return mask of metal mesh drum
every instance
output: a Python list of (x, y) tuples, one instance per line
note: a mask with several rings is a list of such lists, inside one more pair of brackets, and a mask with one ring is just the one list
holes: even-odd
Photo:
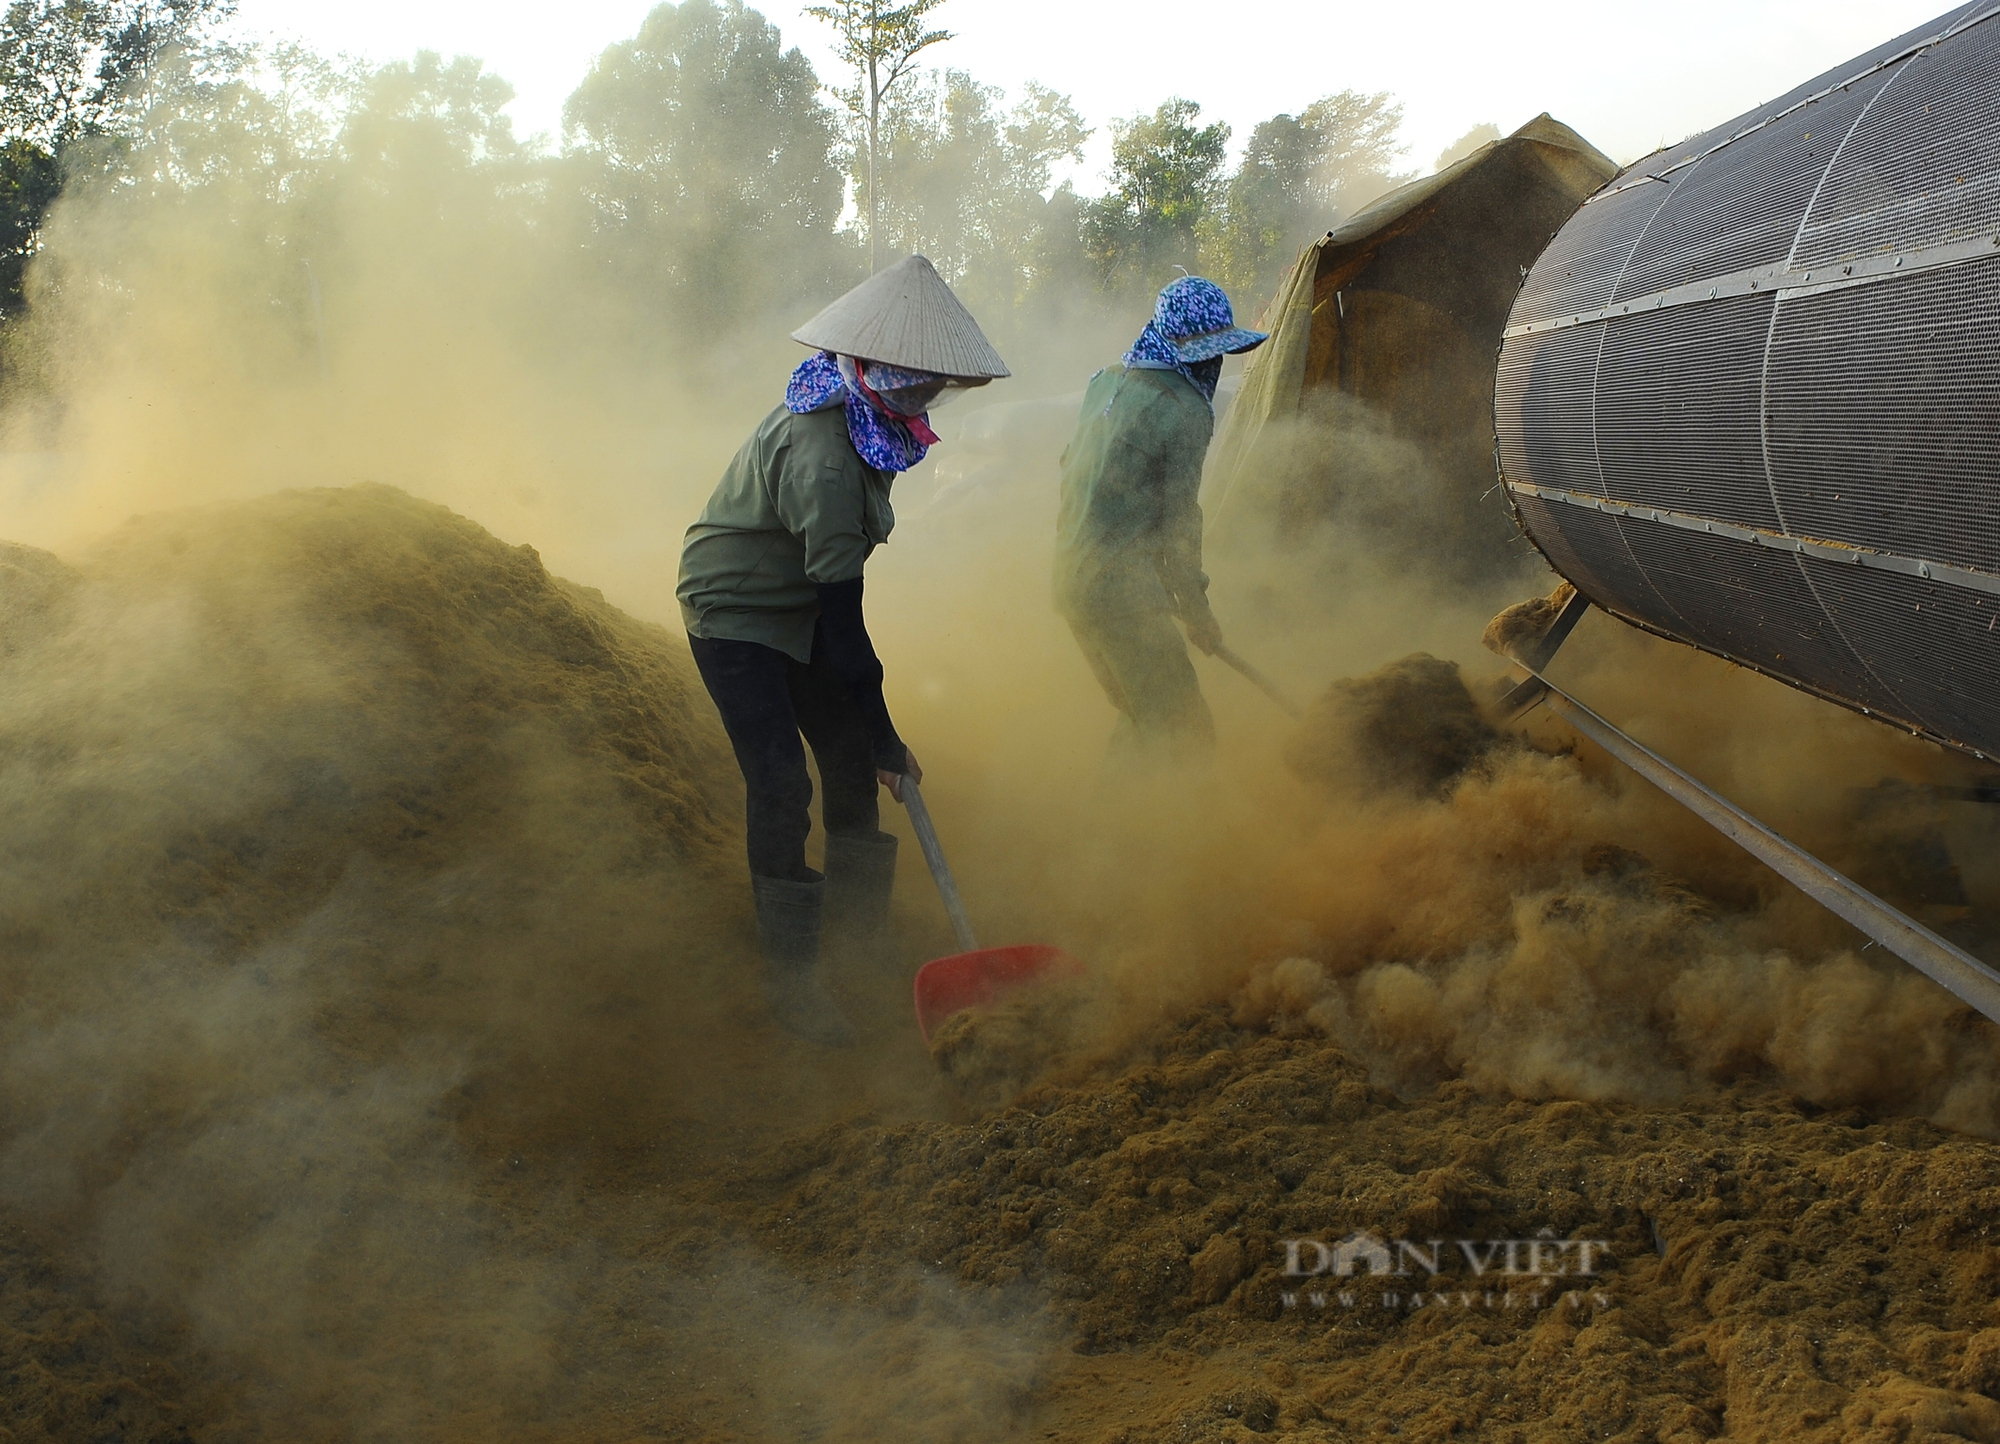
[(1528, 275), (1506, 329), (1494, 391), (1500, 467), (1521, 524), (1556, 568), (1595, 604), (1629, 621), (1982, 756), (2000, 756), (2000, 97), (2000, 6), (1980, 0), (1839, 67), (1759, 109), (1632, 166), (1590, 199), (1564, 227)]

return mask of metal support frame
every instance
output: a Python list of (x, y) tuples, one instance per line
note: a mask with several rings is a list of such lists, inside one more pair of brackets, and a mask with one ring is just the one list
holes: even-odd
[(1563, 488), (1550, 487), (1503, 476), (1502, 483), (1509, 492), (1625, 520), (1652, 523), (1845, 566), (1853, 566), (1945, 583), (1989, 596), (2000, 596), (2000, 575), (1927, 558), (1905, 556), (1869, 546), (1798, 535)]
[(1539, 675), (1590, 607), (1590, 601), (1572, 587), (1572, 594), (1550, 624), (1522, 657), (1505, 654), (1530, 674), (1501, 697), (1496, 705), (1505, 720), (1511, 722), (1544, 700), (1550, 687)]
[(1847, 262), (1819, 263), (1809, 266), (1784, 263), (1707, 278), (1617, 301), (1587, 311), (1510, 324), (1503, 333), (1503, 341), (1599, 323), (1636, 313), (1642, 314), (1775, 291), (1781, 301), (1897, 279), (1948, 266), (1989, 261), (2000, 255), (2000, 235), (1981, 234), (1977, 237), (1904, 252), (1880, 252)]
[(1578, 593), (1526, 655), (1508, 657), (1528, 675), (1500, 700), (1510, 721), (1543, 702), (1574, 729), (1672, 798), (1823, 906), (1957, 996), (1988, 1019), (2000, 1024), (2000, 973), (1922, 925), (1807, 852), (1622, 731), (1546, 678), (1542, 671), (1590, 604)]

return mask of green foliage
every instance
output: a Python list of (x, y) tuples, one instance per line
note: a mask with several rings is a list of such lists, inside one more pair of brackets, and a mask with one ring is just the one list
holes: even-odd
[(351, 100), (337, 138), (336, 164), (318, 168), (301, 197), (295, 221), (301, 260), (333, 264), (356, 236), (401, 235), (401, 245), (414, 253), (454, 245), (465, 248), (468, 262), (524, 240), (543, 208), (533, 182), (546, 165), (523, 150), (503, 109), (513, 97), (513, 87), (474, 58), (424, 51), (408, 62), (389, 63), (363, 77)]
[(22, 305), (24, 271), (37, 246), (43, 217), (60, 188), (60, 170), (53, 154), (30, 140), (15, 138), (0, 148), (0, 318), (13, 315)]
[(211, 31), (234, 12), (236, 0), (127, 0), (104, 6), (105, 20), (100, 41), (102, 53), (95, 72), (104, 93), (116, 97), (122, 108), (142, 114), (156, 104), (163, 91), (163, 72), (171, 72), (182, 53), (203, 47)]
[(253, 258), (203, 304), (281, 327), (308, 357), (363, 289), (377, 298), (460, 273), (510, 288), (504, 307), (467, 295), (465, 308), (504, 311), (519, 333), (623, 354), (772, 333), (771, 321), (852, 284), (860, 258), (839, 225), (849, 183), (878, 202), (871, 238), (930, 256), (992, 328), (1019, 335), (1154, 291), (1180, 265), (1218, 277), (1249, 306), (1269, 292), (1300, 244), (1391, 183), (1400, 110), (1387, 96), (1342, 92), (1258, 125), (1234, 174), (1226, 167), (1230, 131), (1183, 97), (1116, 125), (1107, 194), (1089, 199), (1055, 176), (1081, 158), (1088, 131), (1069, 98), (1031, 83), (1014, 101), (962, 71), (924, 72), (915, 59), (948, 36), (928, 19), (942, 0), (830, 0), (809, 12), (835, 26), (853, 73), (845, 116), (825, 102), (811, 63), (743, 0), (684, 0), (655, 7), (632, 38), (606, 49), (566, 103), (559, 156), (517, 140), (504, 112), (512, 90), (474, 59), (426, 53), (380, 68), (331, 63), (294, 47), (227, 48), (210, 37), (232, 0), (11, 0), (0, 36), (0, 319), (62, 296), (48, 325), (68, 325), (84, 310), (108, 327), (129, 276), (172, 274), (175, 247), (224, 246)]
[(234, 11), (234, 0), (12, 0), (0, 25), (0, 128), (7, 138), (23, 137), (57, 154), (84, 135), (122, 135), (161, 98), (160, 75), (180, 54), (205, 47), (214, 28)]
[(446, 62), (437, 52), (423, 51), (410, 62), (392, 62), (375, 71), (363, 84), (343, 131), (343, 148), (362, 174), (385, 178), (402, 168), (432, 174), (518, 158), (522, 152), (503, 109), (514, 97), (513, 87), (470, 56), (457, 56)]
[(882, 107), (899, 81), (911, 72), (919, 53), (952, 37), (949, 31), (926, 29), (928, 18), (945, 0), (907, 0), (903, 5), (885, 5), (879, 0), (833, 0), (830, 4), (806, 6), (805, 13), (832, 26), (839, 38), (841, 58), (854, 70), (853, 85), (836, 91), (855, 120), (861, 162), (858, 169), (863, 179), (870, 271), (876, 268), (878, 249), (879, 196), (878, 159)]
[(806, 6), (804, 13), (832, 26), (839, 40), (841, 59), (857, 72), (854, 86), (840, 94), (857, 115), (886, 97), (899, 79), (909, 71), (917, 54), (933, 45), (953, 38), (950, 31), (926, 29), (927, 19), (945, 0), (909, 0), (903, 5), (883, 5), (880, 0), (833, 0), (832, 4)]
[(97, 0), (15, 0), (8, 5), (0, 35), (0, 123), (8, 137), (31, 141), (53, 152), (87, 131), (102, 128), (112, 99), (97, 72), (96, 61), (112, 21), (108, 6)]
[(848, 261), (833, 237), (843, 198), (833, 119), (819, 98), (819, 81), (800, 50), (781, 50), (779, 31), (738, 0), (687, 0), (654, 8), (634, 39), (608, 48), (564, 107), (569, 173), (591, 211), (592, 247), (618, 275), (641, 283), (680, 316), (707, 326), (767, 309), (843, 274)]
[(362, 67), (336, 65), (295, 44), (254, 51), (206, 49), (173, 53), (155, 75), (156, 104), (137, 118), (124, 152), (121, 180), (138, 186), (189, 191), (223, 186), (248, 196), (276, 198), (299, 195), (337, 153), (340, 134), (363, 94), (371, 72)]
[(1204, 233), (1206, 258), (1225, 285), (1261, 296), (1271, 293), (1301, 247), (1396, 182), (1390, 169), (1400, 150), (1396, 139), (1403, 111), (1388, 95), (1344, 91), (1315, 102), (1298, 115), (1280, 114), (1256, 126), (1221, 206)]
[(1012, 307), (1038, 279), (1037, 254), (1051, 244), (1074, 243), (1073, 220), (1044, 198), (1055, 163), (1080, 158), (1088, 131), (1068, 98), (1031, 83), (1023, 100), (1009, 112), (1002, 112), (1003, 94), (960, 71), (948, 71), (910, 87), (892, 103), (883, 118), (880, 140), (881, 181), (890, 203), (882, 222), (883, 238), (894, 253), (922, 252), (977, 305)]
[(1142, 288), (1163, 285), (1175, 264), (1194, 270), (1200, 265), (1199, 237), (1221, 199), (1229, 127), (1221, 122), (1199, 127), (1200, 104), (1181, 97), (1164, 101), (1153, 114), (1115, 123), (1110, 193), (1087, 206), (1083, 217), (1083, 244), (1106, 290), (1136, 284)]
[(212, 28), (233, 11), (233, 0), (11, 0), (0, 23), (0, 319), (11, 318), (25, 307), (25, 269), (40, 246), (45, 219), (67, 178), (113, 171), (172, 86), (187, 90)]

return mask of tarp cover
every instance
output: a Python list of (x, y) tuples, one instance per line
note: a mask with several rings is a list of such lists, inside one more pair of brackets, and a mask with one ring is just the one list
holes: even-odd
[[(1615, 165), (1566, 126), (1544, 115), (1444, 169), (1385, 194), (1305, 250), (1259, 323), (1272, 337), (1254, 356), (1211, 457), (1207, 509), (1220, 532), (1261, 517), (1284, 535), (1319, 522), (1353, 522), (1368, 500), (1355, 494), (1391, 482), (1357, 459), (1382, 432), (1414, 446), (1431, 474), (1427, 546), (1453, 569), (1474, 577), (1506, 563), (1514, 526), (1498, 498), (1479, 499), (1493, 487), (1491, 405), (1493, 360), (1523, 272), (1580, 202), (1615, 173)], [(1354, 404), (1328, 404), (1336, 394)]]

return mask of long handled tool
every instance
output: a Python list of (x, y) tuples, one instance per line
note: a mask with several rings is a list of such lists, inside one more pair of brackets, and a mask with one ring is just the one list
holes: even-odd
[(934, 825), (915, 779), (905, 774), (901, 786), (902, 798), (926, 862), (931, 872), (962, 953), (969, 954), (979, 949), (975, 933), (938, 838)]
[(918, 1025), (927, 1044), (934, 1029), (951, 1015), (967, 1008), (988, 1005), (1010, 990), (1050, 974), (1076, 974), (1082, 966), (1058, 947), (1033, 944), (981, 949), (916, 780), (906, 775), (901, 783), (902, 800), (962, 951), (924, 963), (915, 976), (913, 991)]
[(1262, 672), (1228, 647), (1217, 645), (1212, 655), (1240, 673), (1262, 691), (1295, 720), (1303, 719), (1304, 709), (1297, 704)]

